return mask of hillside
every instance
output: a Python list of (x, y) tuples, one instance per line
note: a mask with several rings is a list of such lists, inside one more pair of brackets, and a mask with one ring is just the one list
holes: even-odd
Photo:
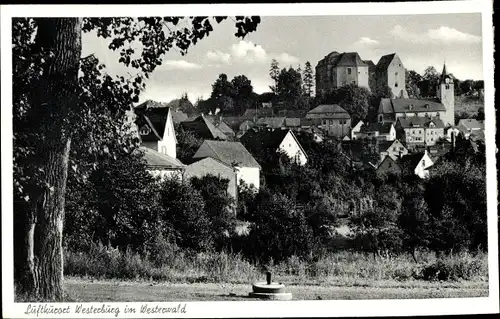
[(476, 96), (455, 96), (455, 114), (457, 118), (469, 118), (477, 115), (479, 108), (484, 107), (484, 99)]

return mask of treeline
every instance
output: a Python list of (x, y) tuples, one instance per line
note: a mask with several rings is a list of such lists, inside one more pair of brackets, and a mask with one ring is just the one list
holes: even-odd
[[(159, 263), (178, 251), (238, 253), (254, 265), (283, 261), (294, 256), (308, 263), (335, 251), (344, 250), (371, 253), (376, 257), (410, 254), (417, 260), (420, 252), (432, 251), (441, 254), (463, 251), (474, 252), (487, 250), (485, 162), (484, 152), (477, 154), (460, 150), (467, 150), (467, 141), (459, 141), (456, 152), (434, 165), (428, 180), (420, 180), (411, 171), (401, 175), (377, 176), (370, 170), (355, 170), (334, 142), (316, 143), (309, 134), (299, 134), (299, 138), (308, 155), (308, 164), (299, 167), (282, 154), (263, 152), (254, 156), (263, 165), (261, 187), (258, 192), (243, 184), (239, 187), (238, 206), (226, 193), (227, 181), (213, 176), (182, 181), (173, 179), (160, 182), (150, 176), (139, 153), (116, 152), (116, 158), (104, 157), (97, 162), (98, 166), (84, 183), (75, 173), (70, 174), (66, 204), (67, 213), (64, 242), (67, 251), (86, 251), (99, 242), (124, 251), (128, 249)], [(352, 233), (340, 243), (335, 228), (341, 225), (348, 225)], [(246, 222), (246, 231), (241, 229), (241, 222)]]

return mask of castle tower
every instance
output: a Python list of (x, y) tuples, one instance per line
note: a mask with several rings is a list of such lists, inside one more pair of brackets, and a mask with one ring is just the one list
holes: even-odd
[(449, 125), (454, 126), (455, 124), (454, 101), (454, 86), (453, 77), (447, 73), (446, 69), (446, 65), (444, 63), (442, 73), (437, 86), (437, 97), (441, 103), (445, 106), (446, 110), (445, 115), (442, 119), (445, 125)]

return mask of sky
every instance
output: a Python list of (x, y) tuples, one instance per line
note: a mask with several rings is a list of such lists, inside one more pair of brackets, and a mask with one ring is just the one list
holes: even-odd
[[(241, 39), (234, 36), (236, 29), (231, 18), (218, 25), (214, 23), (214, 32), (190, 48), (187, 55), (183, 56), (176, 49), (167, 53), (161, 66), (157, 67), (147, 82), (146, 90), (140, 94), (140, 102), (150, 99), (161, 102), (167, 102), (187, 93), (190, 100), (194, 103), (198, 97), (209, 98), (211, 86), (221, 73), (226, 73), (229, 79), (239, 75), (245, 75), (250, 79), (256, 93), (268, 92), (271, 81), (269, 74), (270, 63), (273, 58), (279, 62), (280, 67), (303, 67), (308, 60), (314, 68), (321, 59), (332, 51), (345, 52), (358, 52), (362, 60), (371, 60), (376, 64), (382, 55), (397, 52), (406, 68), (422, 74), (427, 66), (432, 65), (441, 73), (444, 61), (448, 71), (461, 80), (470, 79), (483, 80), (481, 16), (478, 12), (463, 14), (408, 15), (318, 16), (261, 16), (261, 21), (256, 31)], [(102, 39), (92, 33), (84, 35), (82, 56), (94, 53), (106, 66), (109, 73), (116, 74), (132, 71), (118, 64), (118, 55), (107, 48), (108, 40)]]

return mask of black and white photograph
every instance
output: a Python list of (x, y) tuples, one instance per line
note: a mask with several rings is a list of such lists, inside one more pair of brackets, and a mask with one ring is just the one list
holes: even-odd
[(156, 5), (1, 5), (2, 95), (2, 264), (3, 316), (9, 318), (53, 318), (367, 316), (498, 313), (498, 231), (492, 11), (494, 1), (466, 0), (380, 3)]

